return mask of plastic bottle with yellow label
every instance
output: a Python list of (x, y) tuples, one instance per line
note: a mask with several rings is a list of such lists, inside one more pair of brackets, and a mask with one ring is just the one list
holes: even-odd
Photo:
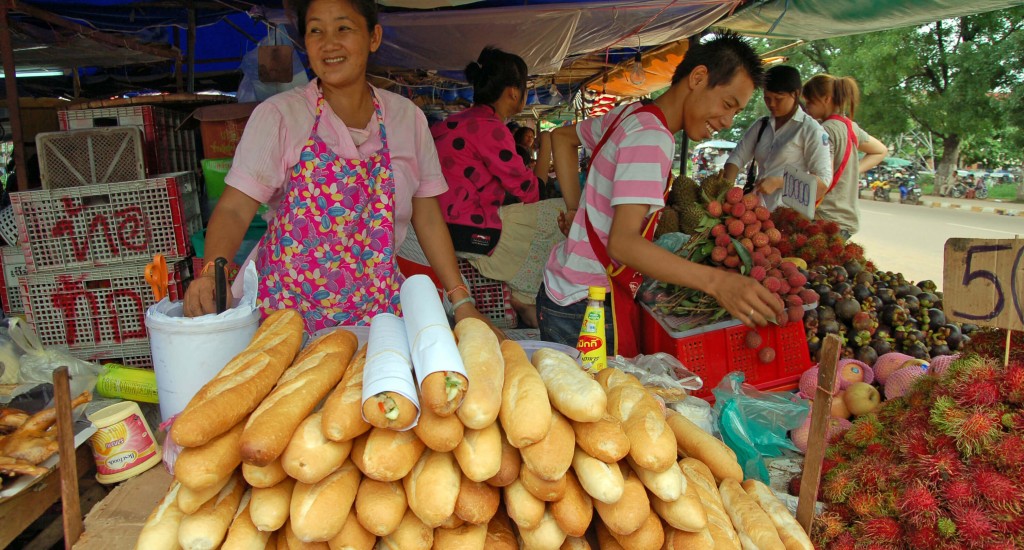
[(589, 287), (588, 301), (576, 349), (580, 350), (583, 368), (589, 372), (596, 373), (607, 368), (607, 351), (605, 325), (604, 304), (606, 290), (602, 287)]
[(104, 397), (126, 399), (139, 402), (152, 403), (159, 403), (157, 388), (156, 377), (153, 370), (129, 367), (114, 363), (108, 363), (103, 366), (103, 370), (97, 381), (97, 393)]

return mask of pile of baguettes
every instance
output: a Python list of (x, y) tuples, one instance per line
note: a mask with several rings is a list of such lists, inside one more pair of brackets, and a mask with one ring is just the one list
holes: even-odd
[(174, 424), (170, 435), (184, 447), (175, 464), (175, 482), (145, 525), (137, 544), (138, 549), (402, 549), (590, 549), (586, 536), (593, 525), (600, 549), (812, 549), (810, 541), (786, 509), (763, 484), (742, 480), (742, 471), (729, 448), (653, 398), (634, 377), (612, 368), (594, 378), (563, 353), (543, 349), (536, 351), (531, 362), (516, 342), (499, 342), (484, 323), (468, 318), (454, 328), (470, 384), (456, 415), (440, 416), (428, 405), (412, 430), (398, 431), (370, 426), (360, 413), (365, 347), (358, 355), (356, 337), (340, 329), (300, 350), (303, 326), (298, 314), (283, 312), (269, 316), (249, 346), (196, 395)]

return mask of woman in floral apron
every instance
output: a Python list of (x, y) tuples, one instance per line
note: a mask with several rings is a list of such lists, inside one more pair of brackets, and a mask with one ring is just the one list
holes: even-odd
[[(274, 96), (258, 106), (249, 119), (226, 180), (228, 185), (214, 212), (207, 231), (206, 258), (234, 258), (246, 229), (262, 202), (271, 206), (267, 232), (248, 261), (254, 261), (260, 277), (258, 304), (264, 315), (281, 308), (295, 309), (303, 315), (308, 333), (336, 325), (366, 325), (377, 312), (400, 312), (398, 291), (403, 279), (396, 265), (396, 253), (411, 223), (417, 231), (423, 250), (453, 303), (456, 318), (481, 317), (460, 278), (452, 245), (436, 197), (447, 189), (425, 118), (413, 103), (400, 96), (371, 86), (365, 76), (368, 55), (379, 47), (382, 34), (373, 0), (314, 0), (296, 4), (300, 31), (316, 78), (306, 86)], [(208, 262), (185, 295), (185, 314), (192, 316), (214, 312), (212, 262)]]

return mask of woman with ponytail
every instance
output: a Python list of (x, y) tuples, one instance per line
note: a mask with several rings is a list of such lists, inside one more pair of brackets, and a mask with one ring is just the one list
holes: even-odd
[(558, 199), (540, 201), (540, 188), (547, 177), (551, 160), (550, 133), (540, 133), (540, 146), (535, 167), (531, 171), (517, 153), (516, 143), (505, 122), (523, 110), (526, 106), (528, 67), (520, 56), (487, 46), (465, 69), (465, 74), (474, 91), (474, 106), (433, 125), (431, 131), (441, 162), (441, 168), (450, 189), (438, 198), (456, 250), (486, 277), (509, 283), (512, 305), (527, 326), (537, 327), (536, 297), (542, 281), (544, 264), (554, 245), (565, 239), (558, 227), (558, 217), (565, 202)]
[[(859, 175), (880, 164), (887, 154), (887, 147), (862, 129), (853, 120), (860, 98), (859, 88), (852, 77), (839, 78), (828, 74), (820, 74), (811, 78), (802, 88), (806, 112), (821, 123), (828, 137), (832, 155), (833, 177), (825, 196), (819, 198), (816, 217), (836, 222), (840, 226), (843, 237), (847, 239), (859, 230), (858, 185)], [(857, 151), (866, 155), (858, 160)]]

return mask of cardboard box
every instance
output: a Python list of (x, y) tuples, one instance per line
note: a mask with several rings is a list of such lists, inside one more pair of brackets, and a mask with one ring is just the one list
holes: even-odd
[(172, 477), (162, 466), (158, 466), (120, 484), (105, 498), (91, 510), (85, 519), (85, 533), (73, 547), (77, 550), (132, 550), (149, 515), (163, 497), (171, 483)]
[(236, 103), (232, 104), (215, 105), (198, 108), (192, 113), (192, 117), (199, 121), (204, 158), (211, 159), (232, 158), (241, 137), (249, 116), (258, 103)]

